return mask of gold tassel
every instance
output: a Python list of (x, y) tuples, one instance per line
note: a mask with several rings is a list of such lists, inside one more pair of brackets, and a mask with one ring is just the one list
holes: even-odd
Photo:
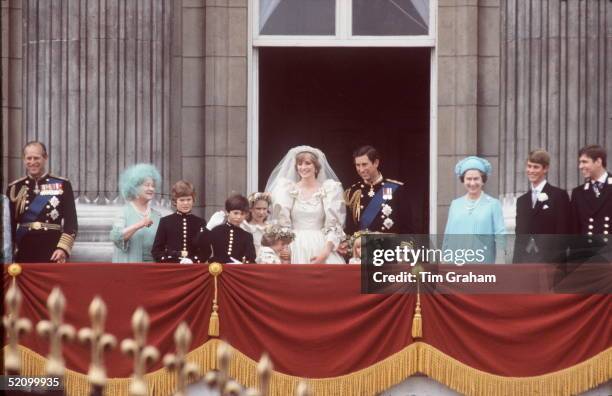
[[(208, 335), (212, 337), (212, 336), (217, 337), (219, 336), (219, 317), (217, 312), (213, 311), (210, 318), (209, 322), (209, 326)], [(214, 310), (216, 306), (213, 306), (213, 310)]]
[(417, 305), (413, 319), (412, 324), (412, 335), (413, 339), (421, 338), (423, 337), (422, 330), (422, 317), (420, 312), (421, 310), (420, 306)]
[(422, 320), (420, 300), (419, 286), (417, 282), (417, 299), (416, 304), (415, 311), (412, 322), (412, 329), (411, 331), (413, 339), (423, 338)]
[(222, 264), (216, 262), (209, 265), (209, 273), (213, 276), (214, 286), (214, 291), (212, 311), (211, 316), (209, 322), (209, 326), (208, 335), (212, 337), (218, 337), (220, 334), (220, 327), (218, 311), (219, 307), (218, 304), (218, 287), (217, 280), (218, 276), (222, 273), (223, 269)]

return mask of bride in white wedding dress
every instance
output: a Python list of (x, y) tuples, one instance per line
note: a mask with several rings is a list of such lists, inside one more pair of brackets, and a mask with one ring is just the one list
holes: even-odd
[(308, 146), (298, 146), (290, 150), (269, 177), (265, 191), (271, 192), (273, 205), (273, 220), (283, 226), (292, 228), (296, 236), (291, 245), (291, 264), (345, 264), (344, 259), (335, 251), (344, 238), (343, 230), (346, 212), (342, 187), (322, 152), (318, 149)]

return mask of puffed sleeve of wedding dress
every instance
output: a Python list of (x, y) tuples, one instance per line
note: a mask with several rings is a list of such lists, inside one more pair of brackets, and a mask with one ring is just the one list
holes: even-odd
[(295, 183), (287, 179), (280, 179), (273, 191), (271, 191), (272, 205), (272, 221), (284, 227), (292, 228), (291, 214), (291, 210), (295, 199), (298, 193), (297, 187)]
[(345, 238), (343, 229), (345, 224), (346, 214), (346, 206), (344, 200), (342, 185), (340, 183), (333, 180), (328, 180), (323, 183), (322, 188), (323, 195), (322, 197), (325, 214), (325, 219), (323, 233), (325, 234), (326, 240), (332, 242), (335, 250), (338, 246)]

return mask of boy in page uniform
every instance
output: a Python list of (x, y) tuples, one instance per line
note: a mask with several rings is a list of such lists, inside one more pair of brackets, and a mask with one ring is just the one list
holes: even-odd
[(228, 198), (225, 203), (225, 207), (227, 214), (227, 221), (211, 230), (210, 233), (213, 255), (210, 262), (230, 263), (255, 263), (256, 256), (252, 234), (242, 229), (241, 224), (249, 211), (249, 203), (246, 197), (239, 195), (233, 195)]
[(172, 214), (161, 218), (151, 252), (156, 262), (168, 262), (189, 264), (206, 262), (211, 253), (209, 245), (204, 244), (202, 250), (195, 239), (200, 232), (207, 233), (205, 220), (193, 214), (192, 210), (195, 199), (195, 190), (191, 183), (181, 180), (174, 184), (172, 188), (172, 201), (177, 210)]

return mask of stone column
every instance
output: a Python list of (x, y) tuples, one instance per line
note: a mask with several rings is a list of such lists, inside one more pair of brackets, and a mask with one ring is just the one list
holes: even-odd
[(22, 113), (22, 82), (21, 78), (22, 64), (22, 2), (15, 0), (0, 0), (1, 14), (1, 69), (1, 84), (2, 140), (2, 192), (4, 193), (9, 182), (19, 177), (23, 174), (21, 155), (22, 129), (21, 125)]
[(204, 99), (206, 108), (205, 125), (205, 191), (208, 217), (213, 211), (222, 209), (226, 198), (233, 192), (246, 194), (247, 114), (247, 0), (208, 0), (206, 4), (206, 43), (205, 72), (206, 78)]
[(126, 167), (137, 162), (150, 162), (156, 165), (162, 174), (163, 182), (159, 189), (167, 195), (174, 163), (171, 156), (170, 121), (170, 64), (172, 0), (109, 0), (103, 1), (23, 0), (24, 35), (23, 40), (24, 65), (23, 70), (24, 110), (22, 142), (37, 139), (46, 143), (49, 150), (51, 171), (70, 177), (77, 192), (84, 200), (101, 203), (116, 199), (118, 174)]
[(440, 0), (438, 11), (438, 122), (438, 220), (437, 225), (438, 233), (443, 233), (451, 200), (463, 193), (463, 187), (457, 182), (453, 172), (456, 161), (467, 155), (477, 154), (478, 141), (477, 137), (478, 59), (478, 9), (476, 0), (458, 2), (454, 0)]
[(499, 0), (487, 0), (478, 2), (477, 69), (477, 151), (479, 155), (488, 159), (493, 166), (494, 170), (492, 175), (487, 183), (487, 192), (495, 196), (500, 192), (499, 185), (505, 164), (499, 161), (499, 149), (500, 145), (499, 132), (499, 116), (500, 74), (500, 28), (501, 14)]
[(200, 215), (204, 215), (205, 195), (205, 164), (204, 157), (205, 127), (205, 37), (206, 15), (205, 1), (200, 0), (173, 1), (175, 20), (175, 44), (172, 49), (173, 76), (173, 88), (172, 97), (177, 99), (173, 101), (172, 114), (172, 127), (173, 140), (177, 142), (177, 149), (179, 154), (181, 175), (176, 175), (175, 180), (181, 177), (193, 183), (196, 188), (196, 212)]
[(477, 72), (477, 129), (478, 133), (477, 140), (477, 154), (489, 160), (493, 167), (493, 172), (486, 184), (485, 189), (487, 193), (500, 199), (503, 207), (506, 226), (509, 231), (514, 230), (515, 216), (515, 202), (513, 198), (504, 197), (501, 187), (501, 181), (509, 165), (500, 159), (499, 152), (503, 144), (500, 137), (500, 37), (501, 9), (500, 0), (479, 0), (478, 5), (478, 25), (477, 48), (478, 53)]
[(502, 0), (500, 105), (501, 113), (500, 159), (507, 165), (501, 181), (501, 192), (507, 194), (517, 194), (525, 192), (529, 186), (523, 170), (528, 151), (541, 146), (551, 152), (552, 160), (549, 175), (550, 182), (568, 190), (583, 182), (577, 168), (577, 151), (584, 145), (597, 143), (607, 148), (609, 155), (612, 151), (611, 125), (612, 103), (612, 64), (609, 60), (612, 55), (612, 2), (593, 0), (555, 0), (524, 3), (520, 0)]
[(500, 30), (500, 0), (440, 0), (438, 11), (438, 167), (438, 217), (437, 221), (438, 233), (443, 233), (447, 218), (450, 202), (455, 198), (465, 193), (465, 189), (458, 181), (454, 173), (454, 166), (459, 159), (471, 155), (479, 155), (489, 160), (493, 167), (493, 173), (486, 183), (485, 190), (488, 194), (497, 197), (499, 193), (500, 176), (505, 170), (505, 164), (499, 161), (499, 130)]

